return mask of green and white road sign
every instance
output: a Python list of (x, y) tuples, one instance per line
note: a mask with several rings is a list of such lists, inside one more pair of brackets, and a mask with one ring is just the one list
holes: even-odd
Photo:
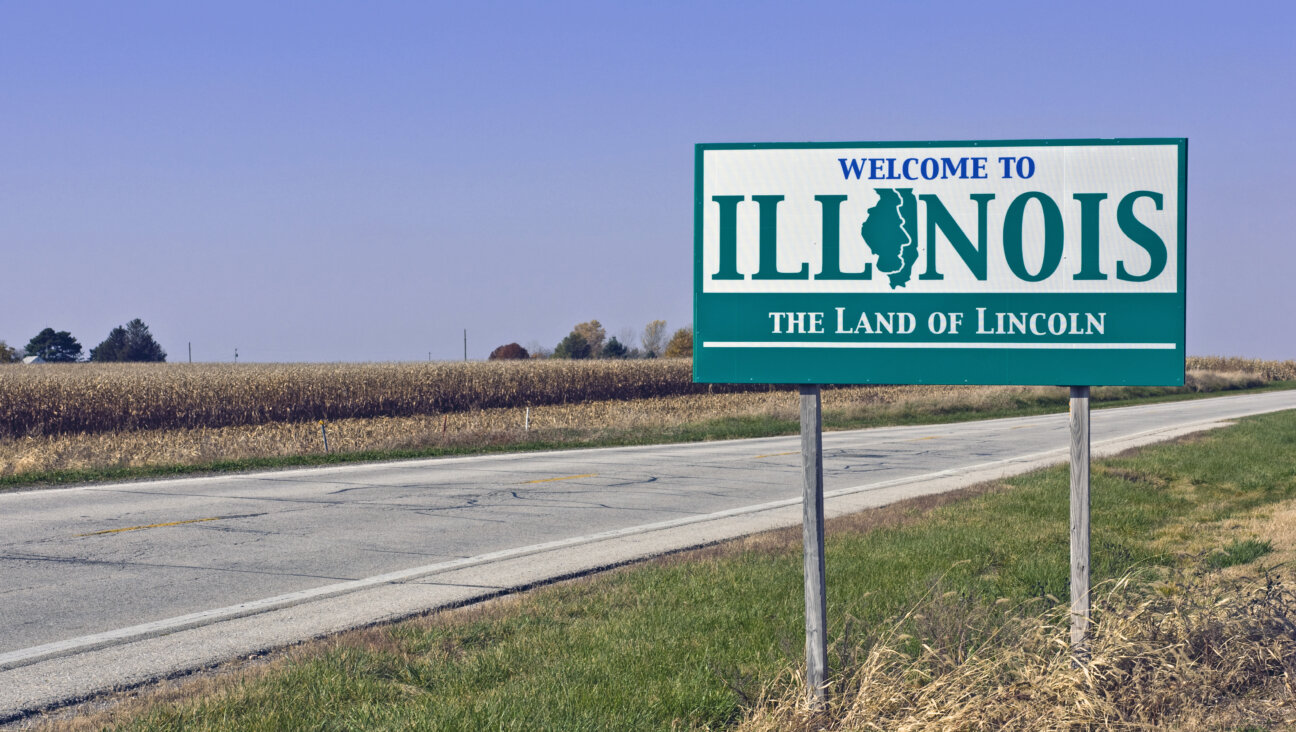
[(1180, 385), (1184, 379), (1186, 170), (1187, 139), (1117, 139), (942, 142), (697, 144), (695, 170), (694, 379), (699, 382)]

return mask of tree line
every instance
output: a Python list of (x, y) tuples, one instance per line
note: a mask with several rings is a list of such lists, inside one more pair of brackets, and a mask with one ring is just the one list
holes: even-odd
[[(678, 329), (667, 339), (667, 325), (665, 320), (651, 320), (639, 334), (628, 328), (608, 339), (605, 327), (597, 320), (590, 320), (574, 326), (571, 332), (551, 349), (533, 341), (527, 348), (515, 343), (502, 344), (491, 352), (489, 360), (540, 358), (584, 359), (595, 358), (624, 359), (691, 356), (693, 348), (693, 331), (691, 325)], [(633, 343), (637, 336), (639, 344)]]
[[(576, 325), (555, 347), (547, 348), (535, 341), (525, 348), (514, 342), (493, 349), (489, 360), (540, 358), (587, 359), (595, 358), (620, 359), (690, 357), (693, 349), (693, 331), (691, 326), (679, 328), (668, 339), (666, 320), (652, 320), (638, 334), (631, 328), (609, 337), (599, 320), (590, 320)], [(0, 339), (0, 363), (21, 361), (24, 357), (33, 356), (50, 363), (93, 362), (166, 362), (167, 354), (152, 336), (147, 325), (137, 318), (121, 326), (114, 327), (105, 339), (86, 354), (77, 339), (68, 331), (58, 331), (47, 327), (31, 338), (24, 348), (15, 349)]]
[(0, 363), (20, 361), (29, 356), (34, 356), (51, 363), (68, 363), (81, 361), (104, 362), (165, 362), (167, 354), (152, 336), (147, 325), (141, 319), (137, 318), (122, 326), (114, 327), (104, 340), (84, 354), (82, 346), (68, 331), (58, 331), (48, 327), (39, 332), (21, 349), (15, 349), (0, 340)]

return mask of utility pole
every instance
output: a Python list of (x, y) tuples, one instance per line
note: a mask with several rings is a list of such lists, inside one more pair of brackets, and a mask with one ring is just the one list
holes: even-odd
[(192, 361), (192, 343), (188, 341), (188, 361), (191, 365)]
[(467, 352), (467, 331), (465, 328), (463, 332), (464, 354), (464, 359), (465, 363), (468, 359)]

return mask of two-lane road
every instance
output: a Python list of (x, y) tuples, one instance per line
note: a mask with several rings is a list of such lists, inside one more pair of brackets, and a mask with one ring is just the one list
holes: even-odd
[[(0, 494), (0, 719), (34, 707), (343, 628), (488, 594), (559, 575), (799, 520), (799, 451), (797, 436), (753, 440), (405, 461)], [(1067, 417), (1062, 414), (982, 422), (825, 433), (825, 487), (838, 513), (1066, 460)], [(1094, 411), (1094, 445), (1121, 448), (1254, 413), (1296, 408), (1296, 390)]]

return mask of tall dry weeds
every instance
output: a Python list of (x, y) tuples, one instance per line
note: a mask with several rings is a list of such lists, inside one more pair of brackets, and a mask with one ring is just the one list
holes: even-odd
[[(1140, 583), (1132, 575), (1104, 585), (1095, 594), (1089, 663), (1078, 668), (1068, 645), (1068, 614), (1065, 605), (1032, 612), (1029, 605), (1004, 612), (1005, 601), (987, 604), (936, 592), (902, 618), (843, 651), (852, 664), (834, 680), (828, 707), (814, 714), (806, 709), (797, 677), (790, 672), (739, 728), (743, 732), (775, 730), (965, 730), (1216, 729), (1296, 721), (1291, 707), (1296, 687), (1296, 596), (1275, 574), (1257, 580), (1183, 575), (1166, 582)], [(924, 618), (940, 617), (945, 631), (931, 635)]]

